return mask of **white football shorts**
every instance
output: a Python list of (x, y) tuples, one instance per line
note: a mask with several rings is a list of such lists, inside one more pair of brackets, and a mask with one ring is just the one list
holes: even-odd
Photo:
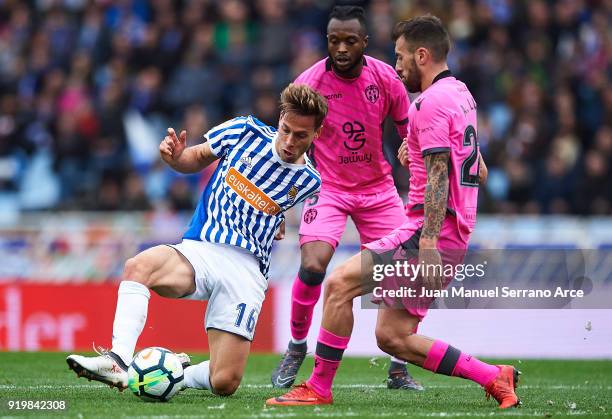
[(184, 255), (194, 268), (196, 289), (194, 293), (181, 298), (187, 299), (208, 301), (205, 317), (205, 329), (218, 329), (242, 336), (249, 340), (253, 339), (258, 316), (261, 309), (268, 283), (259, 268), (259, 262), (253, 254), (245, 249), (236, 246), (185, 239), (179, 244), (169, 245)]

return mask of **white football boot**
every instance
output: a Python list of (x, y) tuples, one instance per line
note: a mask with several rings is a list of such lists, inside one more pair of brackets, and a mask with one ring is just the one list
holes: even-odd
[(185, 353), (176, 353), (175, 355), (177, 356), (180, 361), (183, 368), (183, 370), (188, 367), (191, 366), (191, 361), (189, 355), (188, 355)]
[[(90, 357), (79, 355), (69, 355), (66, 359), (68, 366), (76, 373), (78, 377), (86, 377), (89, 381), (94, 380), (104, 383), (111, 387), (117, 387), (121, 392), (127, 388), (128, 381), (127, 366), (121, 358), (116, 354), (103, 348), (94, 346), (94, 350), (99, 355)], [(190, 357), (184, 353), (176, 354), (184, 368), (190, 365)]]
[(95, 352), (99, 354), (98, 356), (69, 355), (66, 359), (68, 366), (76, 373), (78, 377), (86, 377), (89, 381), (94, 380), (104, 383), (111, 387), (117, 387), (121, 392), (127, 387), (128, 381), (127, 366), (119, 356), (110, 351), (100, 348), (94, 348)]

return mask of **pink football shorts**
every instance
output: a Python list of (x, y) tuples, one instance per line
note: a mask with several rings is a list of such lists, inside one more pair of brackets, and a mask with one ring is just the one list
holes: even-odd
[[(365, 248), (372, 252), (375, 265), (396, 264), (397, 261), (407, 261), (412, 264), (418, 264), (419, 240), (424, 221), (423, 209), (414, 211), (408, 211), (406, 221), (400, 226), (387, 235), (364, 245)], [(380, 283), (383, 289), (396, 290), (406, 287), (415, 289), (416, 297), (405, 296), (401, 297), (374, 297), (372, 301), (379, 304), (383, 303), (389, 307), (398, 308), (403, 307), (412, 315), (422, 320), (426, 314), (435, 297), (424, 296), (420, 298), (422, 282), (418, 279), (413, 282), (404, 277), (386, 276)], [(455, 266), (463, 262), (468, 244), (459, 233), (455, 217), (448, 213), (442, 225), (438, 242), (438, 246), (443, 266)], [(443, 288), (447, 288), (453, 278), (452, 276), (443, 276)]]
[(348, 215), (352, 218), (360, 235), (362, 245), (387, 235), (406, 221), (406, 217), (403, 203), (395, 188), (376, 193), (362, 194), (355, 194), (329, 190), (323, 187), (320, 193), (308, 199), (305, 203), (302, 213), (302, 218), (299, 231), (300, 237), (300, 246), (306, 243), (316, 241), (323, 241), (329, 243), (335, 250), (345, 229)]

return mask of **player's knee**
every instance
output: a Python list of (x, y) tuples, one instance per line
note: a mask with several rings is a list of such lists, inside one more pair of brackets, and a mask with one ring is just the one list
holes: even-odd
[(301, 248), (301, 259), (300, 268), (313, 273), (319, 273), (324, 275), (332, 255), (333, 255), (333, 249), (327, 243), (313, 242), (304, 244)]
[(301, 277), (303, 270), (305, 275), (309, 274), (316, 280), (320, 274), (324, 276), (327, 268), (327, 264), (320, 258), (313, 255), (305, 254), (302, 258), (300, 266), (300, 277), (303, 281), (305, 279)]
[(376, 329), (376, 339), (378, 347), (387, 354), (394, 355), (405, 352), (409, 348), (407, 348), (405, 336), (401, 336), (392, 330), (385, 328), (381, 327)]
[(226, 369), (215, 372), (211, 377), (211, 383), (214, 393), (221, 396), (228, 396), (233, 394), (238, 388), (241, 382), (241, 375), (237, 372)]
[(304, 266), (303, 263), (300, 267), (298, 276), (300, 281), (309, 286), (316, 286), (320, 285), (323, 281), (325, 277), (325, 272), (324, 268), (323, 271), (310, 269), (312, 265), (308, 265)]
[(375, 334), (377, 345), (382, 351), (388, 354), (394, 355), (396, 349), (398, 345), (393, 334), (388, 331), (389, 330), (377, 328)]
[(151, 270), (149, 264), (138, 255), (127, 260), (124, 267), (123, 278), (130, 281), (138, 282), (150, 288), (153, 284), (150, 283), (151, 279)]
[(414, 334), (404, 335), (399, 335), (395, 332), (391, 330), (377, 330), (376, 333), (377, 346), (383, 351), (388, 354), (396, 356), (401, 355), (407, 362), (416, 363), (420, 358), (417, 349), (417, 343), (415, 339), (413, 339)]

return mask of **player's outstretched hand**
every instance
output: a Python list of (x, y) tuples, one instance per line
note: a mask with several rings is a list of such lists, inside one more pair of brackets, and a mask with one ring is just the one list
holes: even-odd
[(182, 154), (186, 147), (186, 142), (187, 134), (185, 130), (181, 131), (180, 135), (177, 137), (175, 130), (172, 128), (168, 128), (167, 134), (160, 144), (160, 153), (162, 158), (165, 162), (170, 163), (178, 160)]
[(406, 139), (403, 139), (401, 143), (400, 148), (399, 146), (397, 157), (400, 162), (404, 167), (408, 167), (408, 153), (406, 143)]
[(419, 253), (419, 265), (422, 265), (422, 272), (423, 286), (429, 290), (438, 290), (442, 289), (443, 269), (441, 257), (439, 251), (435, 248), (420, 248)]
[(285, 220), (283, 220), (280, 225), (279, 228), (274, 237), (274, 240), (280, 240), (284, 239), (285, 235)]

